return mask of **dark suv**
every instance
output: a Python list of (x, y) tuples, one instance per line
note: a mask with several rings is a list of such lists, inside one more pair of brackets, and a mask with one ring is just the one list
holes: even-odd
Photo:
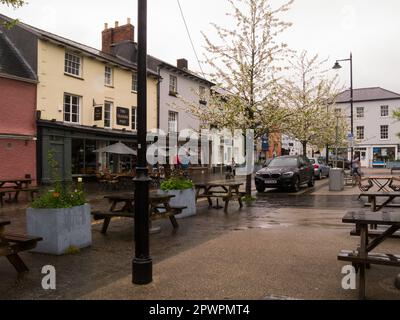
[(267, 166), (256, 173), (255, 181), (257, 190), (259, 192), (264, 192), (266, 188), (290, 189), (296, 192), (300, 190), (301, 185), (306, 184), (310, 187), (314, 187), (315, 178), (314, 173), (314, 168), (308, 158), (303, 156), (284, 156), (273, 159)]

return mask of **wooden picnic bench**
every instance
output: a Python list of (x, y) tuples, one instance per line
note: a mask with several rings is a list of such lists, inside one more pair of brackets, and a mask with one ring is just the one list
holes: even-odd
[[(28, 194), (30, 195), (30, 199), (33, 200), (35, 194), (39, 193), (39, 188), (35, 187), (26, 187), (24, 188), (0, 188), (0, 206), (1, 208), (4, 204), (4, 199), (7, 194), (9, 196), (7, 201), (12, 202), (18, 202), (19, 194), (23, 192)], [(15, 197), (11, 198), (11, 196), (13, 193)]]
[(6, 257), (11, 264), (12, 264), (19, 274), (30, 271), (18, 254), (21, 252), (31, 250), (35, 248), (38, 242), (42, 240), (42, 238), (9, 233), (5, 233), (5, 226), (11, 223), (8, 221), (0, 221), (0, 256)]
[[(387, 239), (392, 237), (400, 228), (400, 213), (398, 212), (373, 213), (361, 211), (352, 211), (347, 213), (343, 219), (343, 223), (347, 223), (356, 224), (357, 229), (360, 230), (360, 245), (358, 249), (353, 251), (343, 250), (338, 254), (338, 260), (347, 262), (351, 262), (359, 273), (359, 299), (365, 299), (366, 295), (366, 288), (365, 284), (366, 280), (366, 268), (370, 265), (383, 265), (400, 267), (400, 255), (379, 253), (371, 252), (375, 249)], [(369, 225), (378, 225), (386, 227), (386, 230), (370, 242), (369, 239)]]
[[(243, 208), (243, 204), (242, 199), (245, 195), (245, 193), (238, 191), (243, 184), (244, 183), (237, 183), (233, 182), (229, 183), (224, 183), (198, 183), (195, 185), (196, 191), (196, 202), (200, 199), (206, 198), (208, 201), (210, 209), (213, 205), (212, 198), (216, 199), (218, 204), (218, 199), (222, 199), (224, 203), (225, 201), (224, 211), (228, 213), (229, 201), (235, 200), (239, 202), (240, 208)], [(217, 209), (220, 208), (217, 204)]]
[[(110, 223), (113, 218), (128, 218), (133, 219), (135, 218), (134, 207), (134, 193), (129, 193), (131, 194), (106, 196), (105, 198), (111, 202), (111, 206), (110, 210), (105, 212), (99, 211), (93, 211), (92, 214), (95, 221), (103, 220), (102, 234), (106, 234)], [(149, 200), (150, 200), (149, 215), (150, 220), (153, 221), (163, 219), (169, 219), (174, 229), (180, 228), (176, 219), (175, 215), (181, 214), (187, 207), (181, 206), (171, 206), (169, 203), (173, 196), (165, 195), (151, 194)], [(123, 203), (122, 209), (117, 209), (118, 204)]]
[[(376, 212), (381, 210), (386, 207), (391, 206), (397, 207), (396, 206), (395, 204), (391, 204), (396, 198), (400, 197), (400, 192), (362, 192), (359, 197), (368, 197), (368, 204), (366, 205), (370, 205), (373, 212)], [(378, 204), (377, 202), (377, 198), (388, 198), (382, 203)]]

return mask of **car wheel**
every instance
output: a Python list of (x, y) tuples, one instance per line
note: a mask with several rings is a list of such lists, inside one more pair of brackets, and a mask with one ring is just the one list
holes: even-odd
[(256, 188), (257, 192), (261, 193), (265, 192), (265, 187), (261, 186), (256, 186)]
[(296, 181), (293, 187), (293, 191), (295, 192), (299, 192), (301, 187), (301, 184), (300, 177), (298, 177), (297, 176)]
[(309, 186), (310, 188), (315, 186), (315, 180), (313, 175), (311, 178), (311, 179), (308, 184), (308, 188)]
[(320, 171), (318, 176), (318, 180), (322, 180), (323, 177), (322, 172), (323, 171)]

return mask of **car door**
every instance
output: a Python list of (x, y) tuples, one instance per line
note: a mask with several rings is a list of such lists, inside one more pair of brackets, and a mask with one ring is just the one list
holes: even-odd
[(321, 159), (320, 160), (319, 158), (318, 163), (321, 169), (322, 176), (328, 176), (329, 172), (329, 169), (325, 162)]
[(303, 157), (299, 157), (299, 176), (302, 184), (308, 181), (307, 174), (307, 167), (305, 159)]

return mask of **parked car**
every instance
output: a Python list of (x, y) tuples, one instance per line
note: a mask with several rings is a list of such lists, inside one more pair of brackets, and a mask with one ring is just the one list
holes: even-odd
[[(329, 157), (329, 161), (328, 165), (332, 168), (336, 166), (339, 168), (343, 168), (349, 170), (351, 167), (351, 162), (347, 159), (343, 157), (339, 156), (338, 157), (334, 156)], [(325, 160), (325, 158), (322, 159)]]
[(320, 180), (324, 177), (329, 177), (330, 172), (330, 168), (322, 158), (313, 158), (309, 159), (311, 163), (314, 167), (314, 174), (316, 179)]
[(298, 192), (303, 184), (307, 184), (309, 187), (313, 187), (315, 182), (314, 168), (307, 157), (303, 156), (284, 156), (282, 157), (278, 157), (270, 161), (267, 166), (256, 173), (255, 181), (257, 190), (259, 192), (264, 192), (266, 188), (290, 189), (296, 192)]

